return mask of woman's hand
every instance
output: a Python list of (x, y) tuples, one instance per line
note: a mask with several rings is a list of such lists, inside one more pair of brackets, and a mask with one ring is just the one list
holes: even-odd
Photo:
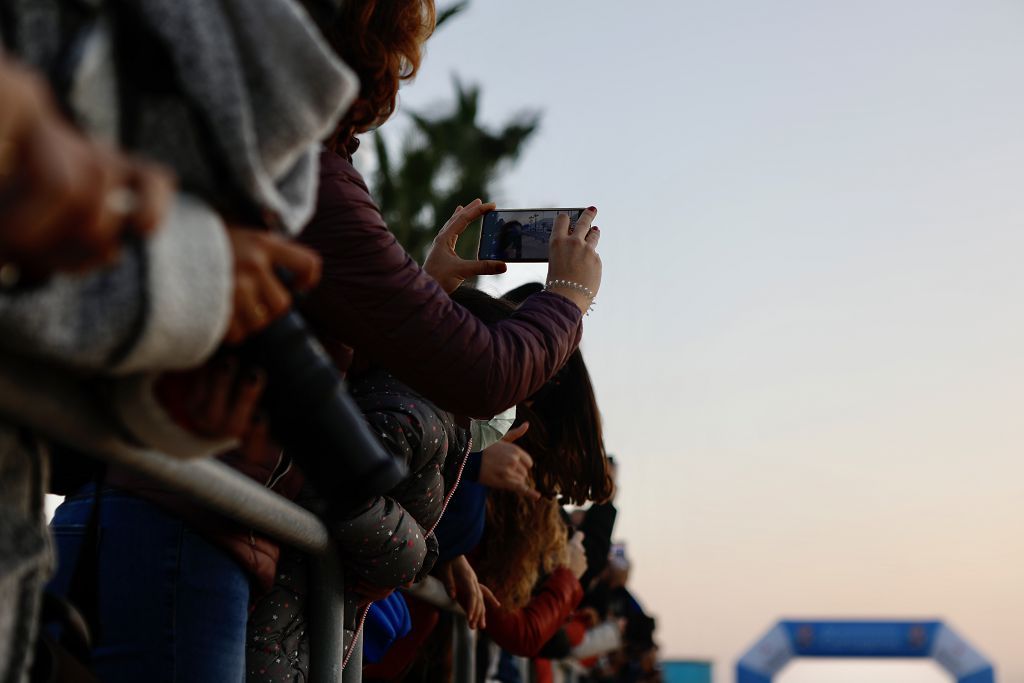
[(576, 531), (566, 546), (565, 555), (565, 566), (573, 572), (577, 579), (580, 579), (586, 571), (588, 566), (585, 550), (583, 544), (584, 532)]
[(528, 452), (513, 443), (525, 434), (529, 428), (529, 423), (525, 422), (511, 430), (499, 441), (485, 449), (482, 454), (479, 482), (485, 486), (513, 491), (533, 500), (540, 499), (540, 494), (533, 487), (530, 475), (533, 462)]
[(423, 266), (424, 270), (439, 283), (446, 292), (450, 293), (454, 291), (468, 278), (483, 275), (503, 274), (508, 268), (504, 262), (487, 260), (483, 261), (462, 259), (455, 251), (458, 239), (468, 226), (474, 221), (495, 208), (495, 204), (491, 203), (484, 204), (481, 199), (476, 199), (467, 206), (458, 206), (452, 216), (435, 237)]
[(581, 214), (574, 229), (570, 234), (570, 222), (568, 216), (561, 214), (556, 217), (551, 236), (549, 255), (548, 281), (567, 281), (588, 289), (590, 294), (570, 286), (556, 285), (550, 287), (575, 303), (586, 314), (596, 297), (601, 284), (602, 266), (601, 260), (596, 250), (600, 237), (600, 230), (596, 226), (590, 227), (597, 212), (596, 208), (590, 207)]
[(313, 251), (276, 234), (244, 227), (229, 227), (228, 232), (234, 258), (234, 292), (233, 311), (225, 342), (237, 344), (253, 333), (264, 328), (290, 308), (292, 299), (288, 288), (279, 278), (274, 269), (288, 270), (293, 280), (289, 285), (300, 291), (310, 289), (320, 280), (321, 258)]
[(173, 178), (161, 168), (129, 158), (114, 150), (92, 142), (71, 127), (53, 105), (47, 86), (29, 71), (0, 58), (0, 265), (14, 266), (16, 273), (38, 278), (57, 270), (78, 271), (107, 264), (115, 260), (126, 235), (146, 235), (156, 228), (168, 206), (173, 189)]
[(488, 606), (499, 607), (500, 603), (490, 590), (485, 586), (479, 583), (477, 575), (464, 556), (460, 555), (448, 563), (442, 570), (442, 577), (450, 598), (458, 603), (465, 613), (468, 625), (471, 629), (486, 628), (486, 610)]

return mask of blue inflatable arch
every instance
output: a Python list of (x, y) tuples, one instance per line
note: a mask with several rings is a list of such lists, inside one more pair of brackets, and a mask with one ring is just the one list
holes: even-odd
[(993, 665), (951, 629), (940, 621), (803, 621), (783, 620), (776, 625), (746, 652), (736, 665), (736, 683), (768, 683), (793, 657), (894, 658), (931, 658), (941, 665), (960, 683), (995, 683)]

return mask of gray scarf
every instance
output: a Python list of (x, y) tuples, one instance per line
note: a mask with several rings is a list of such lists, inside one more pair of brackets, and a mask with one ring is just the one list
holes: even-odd
[[(331, 131), (359, 91), (357, 78), (334, 54), (302, 8), (290, 0), (90, 0), (101, 18), (82, 49), (71, 85), (78, 117), (87, 121), (116, 121), (124, 145), (175, 168), (183, 186), (226, 210), (250, 217), (256, 212), (272, 212), (289, 230), (298, 230), (310, 217), (315, 202), (319, 141)], [(77, 37), (60, 33), (83, 3), (70, 0), (0, 0), (13, 24), (2, 28), (17, 56), (53, 74), (63, 49)], [(145, 55), (159, 55), (170, 66), (174, 87), (149, 90), (120, 82), (117, 87), (104, 86), (104, 80), (119, 80), (119, 71), (104, 65), (103, 55), (111, 54), (109, 25), (130, 33), (128, 45), (145, 45), (143, 56), (121, 53), (122, 58), (143, 60), (132, 67), (135, 74), (146, 73)], [(121, 107), (109, 94), (119, 92), (132, 100), (130, 108)]]

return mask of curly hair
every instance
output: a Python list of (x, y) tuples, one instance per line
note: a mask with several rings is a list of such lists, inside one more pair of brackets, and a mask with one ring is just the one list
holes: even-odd
[(481, 581), (491, 589), (506, 609), (519, 609), (528, 603), (535, 585), (542, 574), (549, 574), (564, 563), (568, 532), (558, 503), (550, 499), (532, 500), (513, 492), (492, 489), (488, 496), (486, 519), (487, 530), (482, 539), (478, 552), (479, 562), (476, 568)]
[(345, 0), (339, 9), (327, 9), (323, 0), (303, 0), (304, 5), (335, 52), (360, 78), (360, 94), (328, 142), (339, 141), (383, 122), (395, 111), (400, 82), (414, 77), (421, 63), (424, 44), (435, 28), (436, 12), (434, 0)]

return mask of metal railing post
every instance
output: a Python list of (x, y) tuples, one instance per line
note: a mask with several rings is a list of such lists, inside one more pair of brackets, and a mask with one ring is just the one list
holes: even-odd
[[(309, 646), (310, 650), (309, 683), (341, 683), (344, 652), (345, 597), (343, 573), (340, 558), (332, 543), (326, 552), (318, 556), (309, 556), (309, 598), (307, 603)], [(354, 666), (354, 655), (349, 668)]]
[(521, 683), (532, 683), (532, 668), (530, 660), (525, 657), (520, 657), (518, 656), (514, 658), (520, 678)]
[(453, 628), (454, 632), (453, 643), (453, 683), (474, 683), (476, 672), (476, 632), (470, 628), (464, 616), (460, 614), (453, 614)]
[(342, 675), (342, 683), (361, 683), (362, 679), (363, 657), (363, 634), (361, 631), (352, 644), (354, 651)]

